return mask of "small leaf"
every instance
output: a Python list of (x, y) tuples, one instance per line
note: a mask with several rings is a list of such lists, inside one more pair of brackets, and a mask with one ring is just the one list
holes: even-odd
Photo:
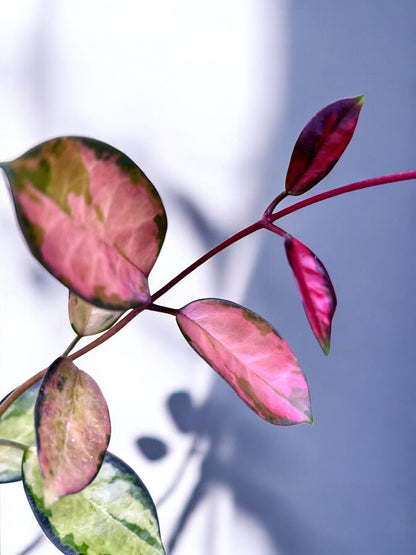
[(336, 308), (337, 301), (335, 291), (327, 271), (322, 263), (309, 248), (290, 235), (285, 235), (285, 247), (288, 260), (293, 272), (301, 297), (305, 312), (313, 332), (325, 354), (329, 354), (332, 319)]
[(9, 180), (20, 227), (32, 252), (48, 271), (80, 297), (93, 304), (112, 310), (125, 310), (149, 302), (149, 293), (147, 278), (161, 248), (166, 230), (166, 215), (160, 198), (156, 190), (137, 165), (121, 152), (99, 141), (78, 137), (61, 137), (41, 144), (14, 161), (1, 164)]
[(286, 193), (293, 195), (301, 195), (310, 189), (325, 177), (331, 170), (339, 159), (352, 138), (364, 100), (364, 95), (355, 97), (340, 99), (326, 106), (314, 116), (304, 128), (298, 138), (293, 151), (286, 176)]
[[(7, 439), (29, 446), (36, 445), (34, 422), (34, 408), (41, 382), (39, 381), (18, 397), (4, 413), (0, 418), (0, 438)], [(0, 448), (0, 483), (13, 482), (21, 479), (21, 466), (23, 453), (22, 450), (4, 446)]]
[(65, 495), (78, 492), (91, 482), (98, 472), (108, 445), (110, 434), (110, 422), (106, 402), (96, 382), (87, 374), (77, 368), (69, 358), (61, 357), (54, 362), (48, 370), (42, 382), (35, 408), (35, 421), (39, 461), (45, 481), (45, 498), (48, 504)]
[(53, 544), (62, 552), (68, 555), (165, 555), (160, 535), (159, 525), (155, 506), (144, 484), (131, 468), (118, 458), (107, 452), (100, 470), (92, 483), (77, 494), (65, 496), (54, 503), (51, 507), (47, 507), (43, 480), (35, 450), (31, 448), (25, 453), (23, 465), (23, 484), (31, 507), (43, 531)]
[(205, 299), (190, 303), (177, 313), (177, 322), (185, 338), (198, 354), (218, 373), (230, 384), (243, 401), (263, 419), (273, 424), (290, 425), (305, 422), (312, 423), (308, 385), (301, 369), (294, 355), (287, 344), (267, 322), (251, 311), (231, 302), (217, 299)]
[(120, 317), (124, 311), (114, 311), (101, 308), (91, 304), (70, 291), (69, 295), (68, 306), (69, 317), (73, 330), (80, 336), (88, 336), (103, 332), (111, 327)]

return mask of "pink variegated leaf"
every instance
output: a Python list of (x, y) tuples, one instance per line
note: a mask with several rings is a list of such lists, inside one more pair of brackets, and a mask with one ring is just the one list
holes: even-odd
[(229, 383), (244, 402), (263, 419), (271, 423), (281, 425), (289, 425), (312, 421), (309, 391), (305, 377), (294, 355), (287, 344), (269, 324), (252, 311), (231, 302), (217, 299), (205, 299), (192, 302), (177, 312), (177, 323), (185, 338), (193, 348), (215, 371)]
[(291, 195), (301, 195), (310, 189), (325, 177), (331, 170), (339, 159), (352, 138), (364, 100), (364, 95), (355, 97), (340, 99), (326, 106), (313, 117), (303, 129), (297, 140), (290, 160), (286, 178), (286, 192)]
[(95, 306), (69, 291), (68, 308), (69, 318), (72, 327), (77, 334), (82, 337), (100, 333), (110, 328), (120, 317), (124, 311), (114, 311)]
[(110, 146), (95, 140), (78, 137), (62, 137), (45, 142), (12, 162), (1, 164), (9, 180), (19, 223), (31, 251), (47, 270), (79, 296), (92, 304), (112, 310), (123, 310), (142, 305), (149, 301), (148, 276), (162, 245), (166, 229), (166, 216), (160, 197), (151, 183), (139, 168), (124, 154)]
[(305, 312), (312, 330), (324, 353), (328, 354), (330, 346), (331, 325), (337, 302), (335, 291), (327, 271), (321, 261), (317, 258), (313, 252), (302, 243), (290, 235), (285, 235), (285, 246), (287, 257), (295, 278), (301, 297)]
[(107, 404), (97, 384), (88, 374), (77, 368), (69, 358), (61, 357), (50, 366), (42, 382), (35, 407), (35, 428), (39, 462), (44, 479), (45, 496), (49, 505), (64, 495), (79, 492), (93, 480), (99, 470), (108, 446), (111, 430)]

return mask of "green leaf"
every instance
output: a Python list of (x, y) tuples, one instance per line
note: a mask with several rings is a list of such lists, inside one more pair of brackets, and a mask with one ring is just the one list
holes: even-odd
[(45, 482), (45, 497), (48, 504), (67, 494), (79, 492), (94, 479), (100, 467), (109, 442), (111, 430), (107, 404), (96, 382), (87, 374), (81, 370), (67, 357), (60, 357), (49, 368), (42, 382), (35, 408), (35, 419), (36, 435), (39, 460)]
[(12, 162), (1, 164), (9, 180), (19, 223), (29, 247), (34, 255), (48, 271), (76, 294), (92, 304), (112, 310), (124, 310), (147, 303), (150, 297), (147, 278), (155, 262), (163, 242), (167, 225), (165, 212), (160, 198), (155, 188), (136, 164), (121, 152), (104, 143), (80, 137), (61, 137), (43, 143)]
[(103, 332), (111, 327), (120, 317), (124, 311), (113, 311), (97, 307), (71, 292), (69, 294), (68, 309), (71, 325), (75, 332), (80, 336), (88, 336)]
[[(36, 445), (34, 425), (34, 408), (41, 382), (39, 381), (17, 398), (13, 403), (0, 418), (0, 438), (7, 439), (29, 446)], [(1, 445), (0, 454), (0, 483), (13, 482), (21, 479), (22, 450)]]
[(159, 524), (155, 506), (144, 484), (131, 468), (118, 458), (107, 452), (102, 467), (93, 482), (79, 493), (62, 497), (49, 508), (46, 507), (43, 480), (35, 450), (31, 448), (24, 454), (23, 471), (23, 484), (31, 507), (44, 533), (66, 555), (165, 555), (160, 535)]

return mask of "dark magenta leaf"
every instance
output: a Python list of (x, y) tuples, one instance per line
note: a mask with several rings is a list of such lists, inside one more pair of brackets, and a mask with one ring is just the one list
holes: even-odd
[(120, 459), (108, 452), (95, 479), (79, 493), (62, 497), (50, 506), (47, 505), (43, 479), (35, 449), (30, 447), (25, 453), (23, 463), (23, 484), (29, 503), (40, 526), (47, 537), (65, 555), (165, 555), (165, 551), (162, 543), (156, 509), (148, 490), (134, 471)]
[(290, 160), (286, 178), (286, 192), (291, 195), (301, 195), (310, 189), (325, 177), (331, 170), (339, 159), (352, 138), (365, 97), (361, 95), (356, 97), (340, 99), (326, 106), (315, 115), (303, 129), (297, 140)]
[(268, 323), (252, 311), (231, 302), (217, 299), (205, 299), (190, 303), (177, 313), (177, 322), (186, 340), (205, 361), (231, 385), (241, 399), (262, 418), (271, 423), (281, 425), (290, 425), (305, 422), (312, 423), (312, 418), (308, 385), (296, 358), (287, 344)]
[(48, 370), (42, 382), (35, 408), (35, 420), (37, 447), (40, 466), (43, 474), (46, 504), (50, 504), (65, 495), (79, 492), (93, 480), (99, 470), (109, 442), (111, 430), (107, 404), (96, 382), (87, 373), (80, 371), (68, 357), (61, 357), (54, 362)]
[(9, 180), (19, 223), (29, 247), (34, 255), (48, 271), (76, 294), (92, 304), (112, 310), (123, 310), (144, 304), (149, 301), (148, 276), (162, 246), (167, 226), (164, 208), (156, 190), (137, 165), (120, 151), (99, 141), (78, 137), (63, 137), (48, 141), (32, 149), (16, 160), (1, 165)]
[(313, 332), (325, 354), (328, 354), (330, 346), (331, 325), (337, 302), (335, 291), (327, 271), (321, 261), (317, 258), (313, 252), (302, 243), (290, 235), (285, 235), (285, 247), (288, 260), (293, 272), (301, 297), (305, 312)]

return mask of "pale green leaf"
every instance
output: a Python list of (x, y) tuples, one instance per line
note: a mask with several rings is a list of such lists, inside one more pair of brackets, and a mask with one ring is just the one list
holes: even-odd
[[(34, 408), (41, 381), (39, 381), (21, 395), (14, 402), (5, 412), (0, 418), (0, 438), (11, 440), (29, 446), (36, 445), (34, 426)], [(10, 447), (2, 446), (0, 450), (0, 483), (16, 481), (21, 479), (21, 474), (22, 450)]]
[(69, 295), (68, 306), (69, 317), (73, 330), (80, 336), (88, 336), (103, 332), (111, 327), (120, 317), (124, 311), (116, 311), (100, 308), (84, 300), (70, 291)]
[(64, 553), (70, 555), (166, 555), (160, 536), (159, 525), (155, 506), (146, 488), (134, 471), (118, 458), (107, 452), (102, 467), (93, 482), (79, 493), (63, 497), (46, 509), (45, 503), (43, 481), (35, 449), (30, 447), (25, 454), (23, 465), (23, 480), (25, 491), (32, 509), (42, 529), (49, 539)]

